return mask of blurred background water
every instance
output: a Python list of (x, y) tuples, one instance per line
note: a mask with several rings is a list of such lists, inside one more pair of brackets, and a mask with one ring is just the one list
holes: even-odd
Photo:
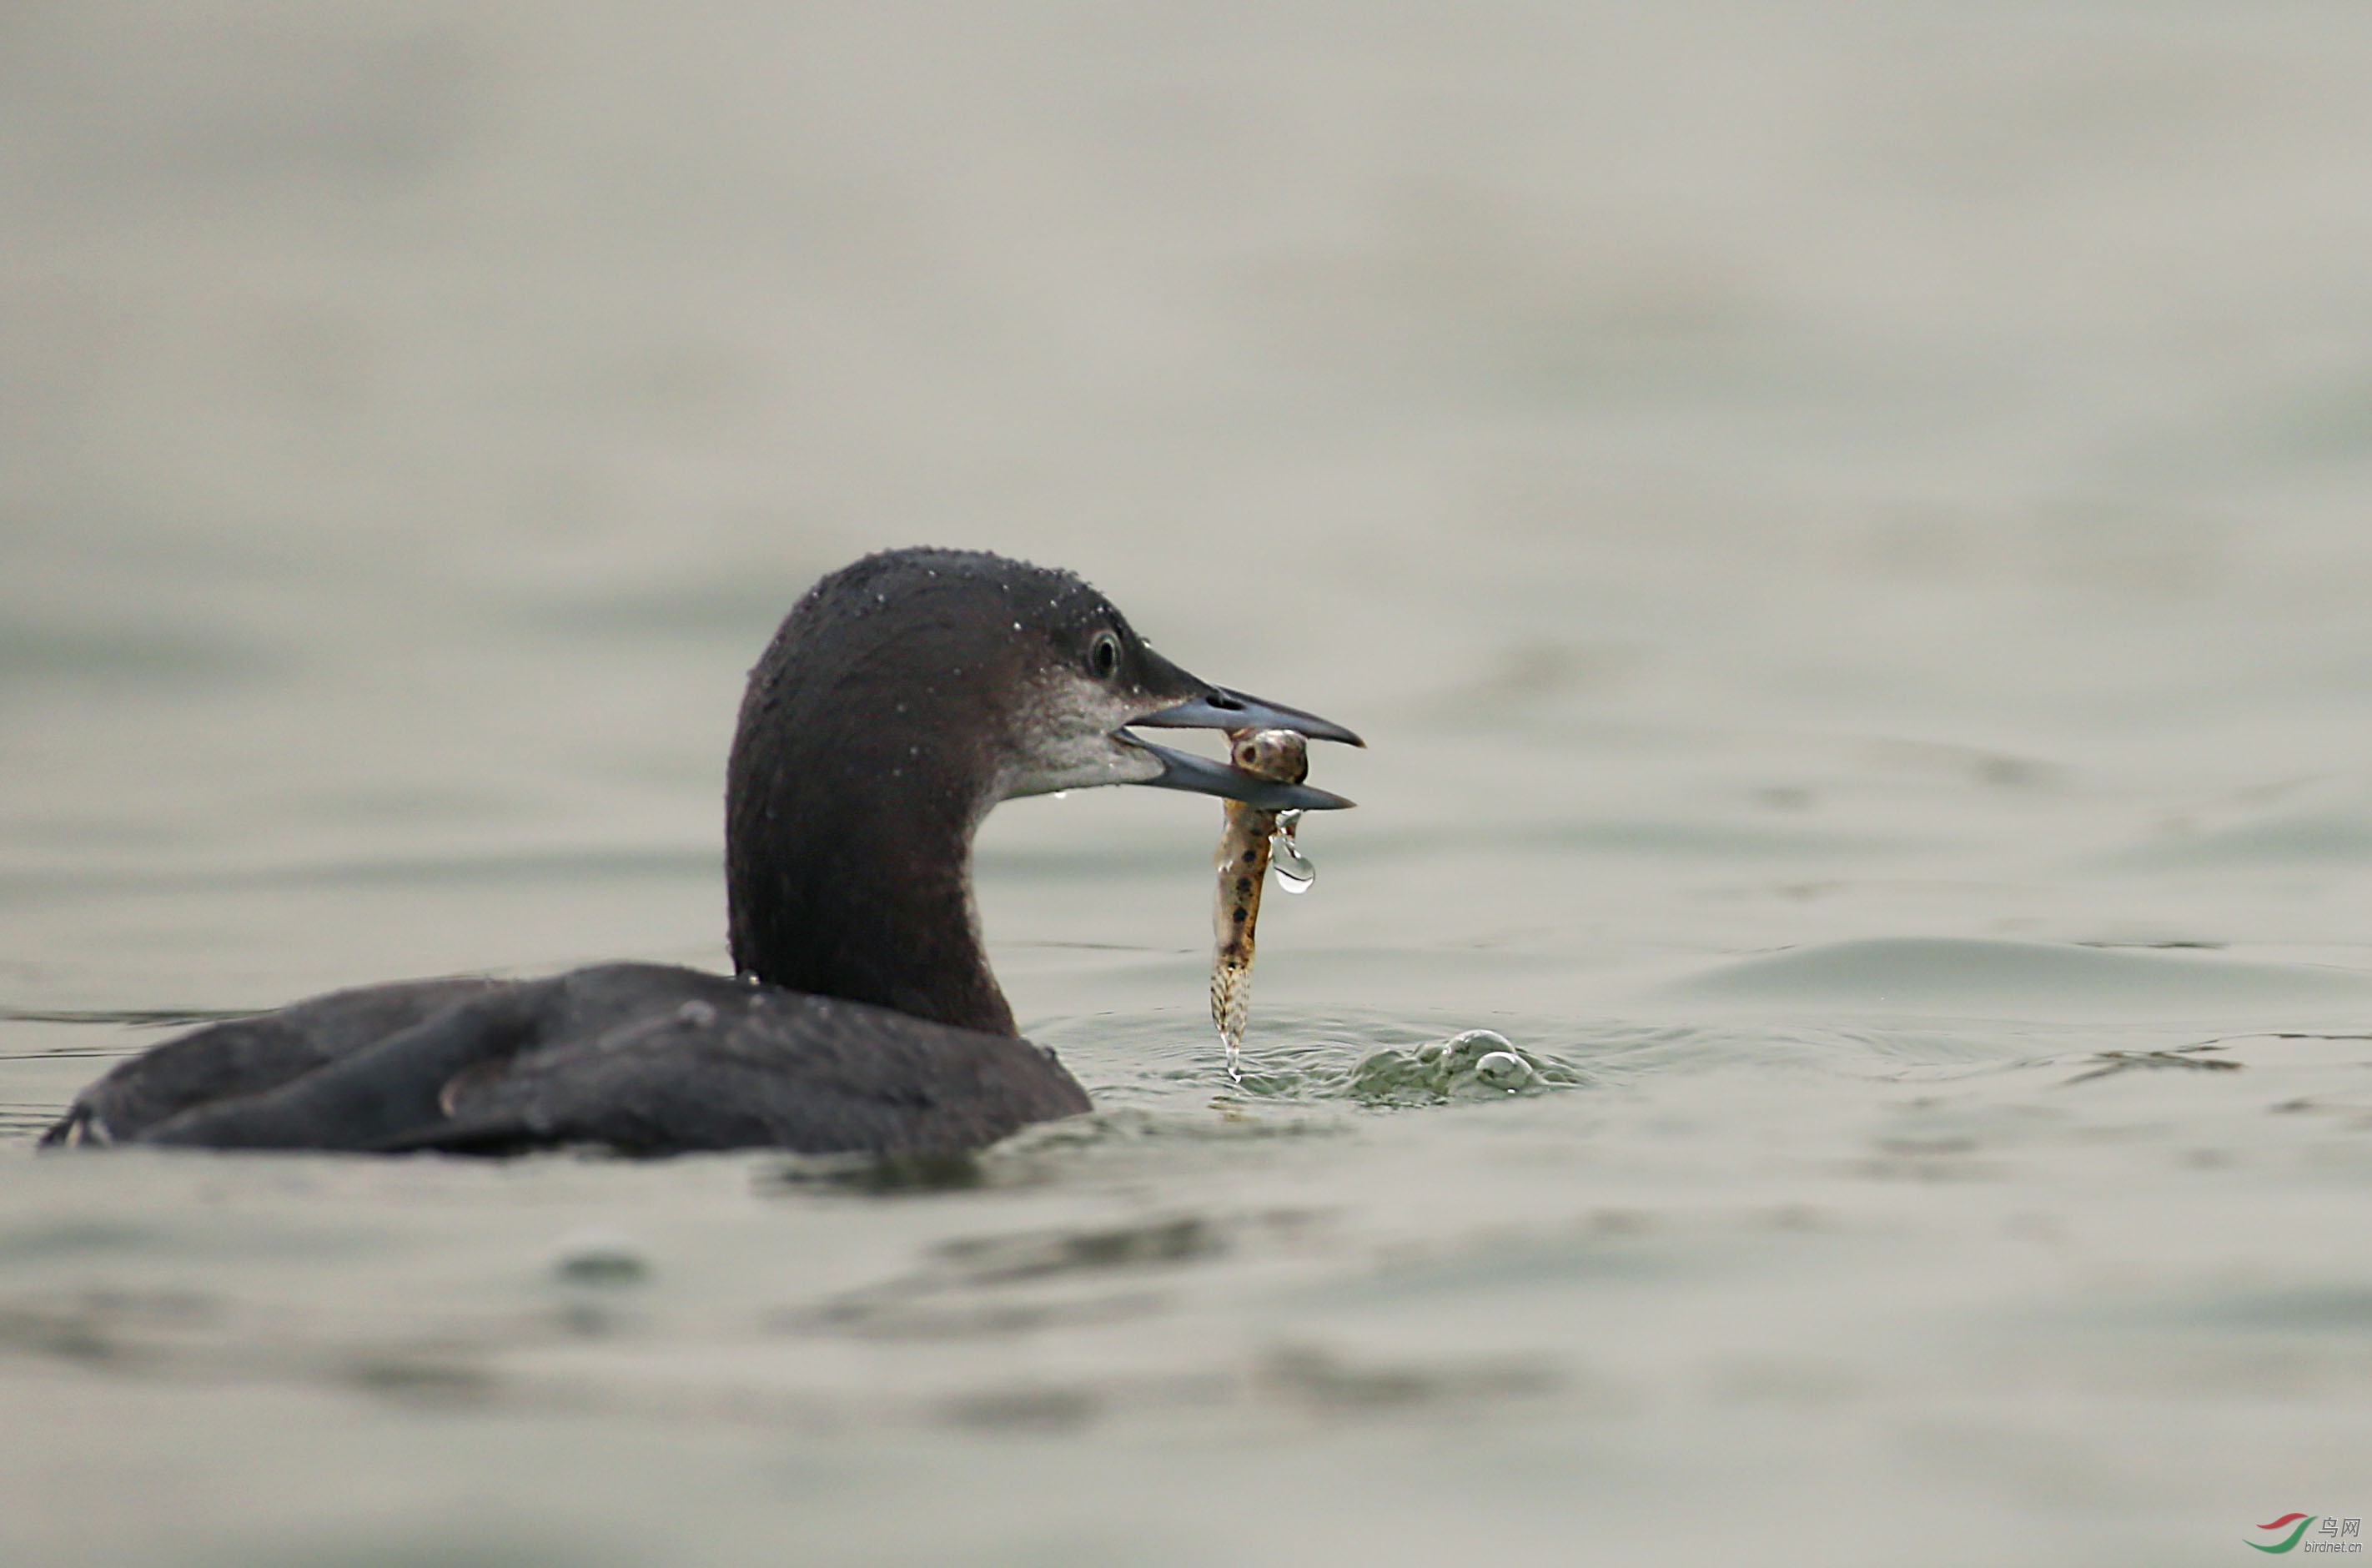
[[(1798, 1563), (2228, 1562), (2279, 1514), (2372, 1515), (2372, 16), (2339, 4), (1404, 6), (96, 3), (0, 10), (0, 1550), (10, 1564), (1584, 1562), (1650, 1551)], [(1243, 1088), (1227, 1084), (1202, 1006), (1215, 807), (1137, 790), (1008, 806), (982, 837), (983, 915), (1016, 1009), (1105, 1108), (996, 1151), (952, 1189), (754, 1156), (656, 1164), (31, 1156), (31, 1139), (83, 1081), (179, 1016), (396, 976), (638, 958), (723, 964), (718, 795), (741, 672), (808, 582), (866, 550), (916, 541), (983, 547), (1081, 570), (1188, 668), (1354, 723), (1372, 749), (1317, 761), (1363, 808), (1308, 825), (1318, 889), (1268, 904)], [(1478, 1027), (1505, 1036), (1536, 1074), (1509, 1094), (1425, 1045)]]

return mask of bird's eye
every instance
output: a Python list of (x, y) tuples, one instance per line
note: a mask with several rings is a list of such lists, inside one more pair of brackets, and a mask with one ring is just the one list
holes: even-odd
[(1097, 633), (1090, 643), (1087, 655), (1087, 667), (1092, 676), (1099, 679), (1108, 679), (1114, 674), (1120, 662), (1121, 651), (1120, 638), (1113, 632), (1107, 630)]

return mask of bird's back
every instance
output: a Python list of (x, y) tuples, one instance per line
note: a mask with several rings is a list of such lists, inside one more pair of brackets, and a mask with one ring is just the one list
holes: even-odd
[(938, 1154), (982, 1147), (1028, 1124), (1088, 1110), (1087, 1096), (1051, 1053), (1018, 1038), (953, 1028), (883, 1008), (672, 967), (615, 963), (534, 981), (434, 981), (332, 993), (267, 1015), (193, 1031), (120, 1066), (85, 1093), (44, 1143), (130, 1142), (182, 1146), (498, 1153), (587, 1144), (640, 1155), (769, 1146), (808, 1153)]

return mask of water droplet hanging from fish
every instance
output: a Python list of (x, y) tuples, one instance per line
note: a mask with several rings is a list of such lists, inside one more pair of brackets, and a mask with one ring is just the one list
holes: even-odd
[(1294, 810), (1276, 813), (1276, 828), (1272, 836), (1272, 867), (1281, 889), (1288, 894), (1298, 895), (1308, 890), (1316, 879), (1317, 868), (1299, 848), (1295, 832), (1304, 813)]

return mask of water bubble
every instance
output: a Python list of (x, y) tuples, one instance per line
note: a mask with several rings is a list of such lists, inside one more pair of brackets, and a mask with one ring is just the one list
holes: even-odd
[(1532, 1070), (1521, 1058), (1511, 1051), (1494, 1051), (1482, 1055), (1474, 1063), (1475, 1077), (1491, 1086), (1512, 1091), (1528, 1084), (1533, 1077)]

